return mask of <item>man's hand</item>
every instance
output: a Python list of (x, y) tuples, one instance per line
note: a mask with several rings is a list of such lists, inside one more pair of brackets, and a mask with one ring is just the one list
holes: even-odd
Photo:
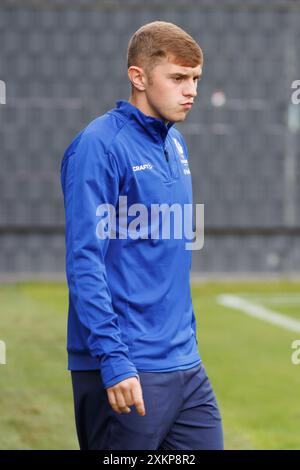
[(108, 399), (110, 404), (114, 411), (118, 413), (131, 413), (129, 406), (135, 405), (137, 412), (142, 416), (146, 415), (142, 393), (142, 390), (139, 379), (136, 377), (130, 377), (118, 383), (111, 387), (107, 388)]

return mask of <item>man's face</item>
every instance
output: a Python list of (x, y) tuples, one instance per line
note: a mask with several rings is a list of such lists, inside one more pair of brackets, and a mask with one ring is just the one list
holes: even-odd
[(198, 80), (202, 73), (202, 69), (201, 65), (194, 67), (187, 67), (175, 64), (171, 58), (165, 58), (151, 71), (151, 80), (146, 76), (145, 94), (150, 115), (162, 119), (167, 122), (169, 121), (178, 122), (183, 121), (191, 107), (184, 105), (187, 103), (193, 103), (197, 93), (197, 88)]

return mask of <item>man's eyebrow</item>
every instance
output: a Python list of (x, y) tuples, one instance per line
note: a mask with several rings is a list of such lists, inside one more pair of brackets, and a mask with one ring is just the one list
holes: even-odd
[[(188, 74), (178, 72), (176, 73), (175, 71), (174, 73), (170, 73), (169, 76), (185, 77), (187, 77), (190, 75)], [(200, 78), (201, 76), (201, 74), (198, 74), (193, 77), (195, 78)]]

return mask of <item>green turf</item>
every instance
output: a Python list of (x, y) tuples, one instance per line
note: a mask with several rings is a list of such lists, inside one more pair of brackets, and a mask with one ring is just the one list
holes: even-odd
[[(194, 284), (192, 290), (193, 299), (197, 322), (199, 349), (208, 374), (213, 384), (222, 413), (226, 448), (237, 449), (300, 449), (300, 409), (299, 405), (300, 367), (291, 363), (291, 344), (294, 339), (300, 339), (300, 335), (269, 324), (218, 304), (216, 299), (219, 294), (235, 293), (278, 312), (300, 319), (300, 307), (295, 300), (300, 291), (300, 282), (280, 282), (251, 283), (243, 282)], [(67, 359), (65, 347), (67, 298), (66, 286), (58, 283), (20, 283), (0, 286), (1, 317), (0, 322), (0, 338), (7, 343), (7, 365), (0, 365), (0, 449), (78, 449), (74, 423), (71, 384), (69, 374), (66, 369)], [(286, 304), (273, 299), (280, 294), (291, 294)]]

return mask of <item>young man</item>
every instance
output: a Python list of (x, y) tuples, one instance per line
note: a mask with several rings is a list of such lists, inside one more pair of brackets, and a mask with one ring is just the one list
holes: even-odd
[(131, 85), (130, 101), (117, 101), (117, 107), (94, 120), (76, 136), (65, 152), (62, 164), (61, 175), (66, 215), (66, 268), (69, 291), (68, 344), (69, 371), (71, 369), (77, 432), (81, 449), (127, 450), (132, 449), (223, 449), (222, 423), (217, 401), (198, 351), (195, 318), (190, 292), (191, 251), (186, 249), (186, 237), (161, 236), (162, 219), (155, 217), (146, 228), (133, 219), (140, 210), (147, 219), (152, 205), (192, 204), (192, 191), (187, 149), (184, 139), (173, 124), (184, 120), (197, 94), (197, 83), (202, 73), (203, 57), (199, 45), (182, 29), (171, 23), (156, 21), (145, 25), (135, 32), (128, 45), (128, 74)]

